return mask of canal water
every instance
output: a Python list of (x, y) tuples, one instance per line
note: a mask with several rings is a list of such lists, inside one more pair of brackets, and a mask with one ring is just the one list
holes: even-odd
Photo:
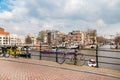
[[(120, 70), (120, 54), (120, 50), (116, 49), (110, 49), (111, 46), (110, 45), (106, 45), (104, 46), (99, 49), (104, 50), (106, 51), (100, 51), (98, 52), (99, 56), (105, 56), (110, 57), (115, 57), (113, 58), (106, 58), (100, 57), (99, 60), (99, 61), (109, 63), (116, 63), (114, 64), (110, 64), (100, 63), (99, 66), (103, 68), (107, 68), (111, 69)], [(115, 58), (119, 58), (119, 59), (115, 59)], [(117, 65), (118, 63), (119, 65)], [(114, 52), (113, 53), (113, 51), (114, 51)]]
[[(120, 50), (114, 49), (110, 49), (110, 46), (108, 45), (106, 45), (99, 48), (100, 52), (99, 50), (98, 52), (98, 56), (107, 56), (106, 57), (99, 57), (98, 58), (99, 63), (98, 64), (100, 68), (104, 68), (116, 70), (120, 70), (120, 56)], [(87, 60), (92, 59), (96, 59), (95, 54), (96, 56), (96, 51), (94, 50), (79, 50), (79, 54), (80, 53), (87, 55), (85, 56), (86, 64), (87, 66)], [(44, 60), (56, 61), (55, 55), (56, 56), (55, 54), (42, 54), (43, 57), (41, 58)], [(39, 52), (30, 52), (32, 53), (32, 57), (30, 58), (35, 59), (40, 59), (39, 54)], [(119, 59), (107, 58), (105, 58), (107, 57), (111, 57), (119, 58)], [(67, 64), (68, 63), (70, 62), (66, 60)], [(116, 52), (110, 52), (112, 51), (118, 51)], [(92, 56), (87, 56), (89, 55), (94, 55)], [(109, 63), (113, 63), (114, 64), (109, 64)], [(105, 51), (100, 51), (102, 50), (103, 50)]]
[[(110, 45), (105, 45), (101, 47), (100, 47), (98, 51), (98, 56), (101, 56), (99, 57), (98, 58), (98, 63), (99, 61), (98, 66), (101, 68), (105, 68), (109, 69), (120, 70), (120, 50), (116, 49), (110, 49)], [(78, 52), (88, 55), (96, 55), (96, 51), (94, 50), (81, 50)], [(95, 56), (91, 57), (92, 56), (88, 56), (86, 57), (87, 61), (89, 59), (96, 59), (96, 57)], [(101, 57), (104, 56), (106, 57)], [(112, 63), (114, 64), (111, 64)]]

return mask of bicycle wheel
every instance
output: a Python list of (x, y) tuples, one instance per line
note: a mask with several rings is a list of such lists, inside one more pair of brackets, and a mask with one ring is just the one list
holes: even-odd
[(71, 64), (75, 64), (75, 59), (74, 55), (71, 55), (70, 60)]
[(58, 62), (59, 64), (63, 64), (65, 62), (66, 54), (62, 53), (59, 53), (58, 56)]
[(0, 57), (4, 57), (4, 53), (0, 53)]
[(16, 52), (15, 51), (13, 55), (15, 59), (16, 58), (19, 58), (20, 54), (21, 53)]
[(5, 56), (7, 59), (10, 55), (10, 53), (6, 52), (5, 55)]
[(78, 54), (77, 57), (77, 65), (80, 65), (81, 66), (85, 64), (85, 58), (84, 54)]
[(15, 57), (13, 58), (19, 58), (19, 56), (21, 55), (17, 54), (12, 55)]

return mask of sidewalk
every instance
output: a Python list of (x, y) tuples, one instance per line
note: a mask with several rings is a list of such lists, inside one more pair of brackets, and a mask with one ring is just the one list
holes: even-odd
[(12, 58), (0, 58), (0, 80), (119, 80), (120, 78), (120, 71), (106, 69), (96, 68), (84, 66), (79, 66), (64, 64), (61, 65), (55, 62), (39, 60), (26, 59), (22, 58), (16, 58), (18, 59)]

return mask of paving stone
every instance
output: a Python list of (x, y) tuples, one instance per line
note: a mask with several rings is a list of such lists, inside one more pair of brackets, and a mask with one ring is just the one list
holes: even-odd
[[(70, 68), (86, 70), (97, 72), (101, 72), (106, 74), (110, 74), (118, 76), (120, 76), (120, 71), (109, 70), (103, 69), (97, 68), (99, 69), (83, 66), (78, 66), (65, 64), (61, 65), (57, 63), (48, 61), (27, 59), (20, 58), (14, 59), (16, 58), (8, 58), (1, 60), (0, 61), (0, 80), (120, 80), (120, 79), (106, 76), (104, 76), (93, 74), (82, 72), (80, 72), (69, 70), (58, 68), (61, 67)], [(17, 62), (15, 61), (27, 62), (36, 63), (34, 64), (30, 64)], [(57, 67), (52, 67), (40, 65), (35, 65), (37, 64), (43, 64), (52, 66), (56, 66)]]

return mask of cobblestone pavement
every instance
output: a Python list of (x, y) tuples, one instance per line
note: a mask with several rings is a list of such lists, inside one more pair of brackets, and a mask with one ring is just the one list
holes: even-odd
[[(19, 58), (16, 59), (12, 58), (0, 58), (0, 80), (120, 80), (120, 71), (111, 70), (105, 69), (95, 68), (84, 66), (79, 66), (64, 64), (61, 65), (55, 62), (46, 61), (40, 60), (35, 60)], [(114, 77), (101, 75), (97, 74), (89, 73), (90, 72), (89, 71), (100, 73), (101, 73), (117, 76), (117, 78)], [(85, 71), (83, 70), (87, 70)], [(88, 71), (87, 73), (86, 71), (87, 71)], [(79, 71), (80, 70), (82, 71)]]

